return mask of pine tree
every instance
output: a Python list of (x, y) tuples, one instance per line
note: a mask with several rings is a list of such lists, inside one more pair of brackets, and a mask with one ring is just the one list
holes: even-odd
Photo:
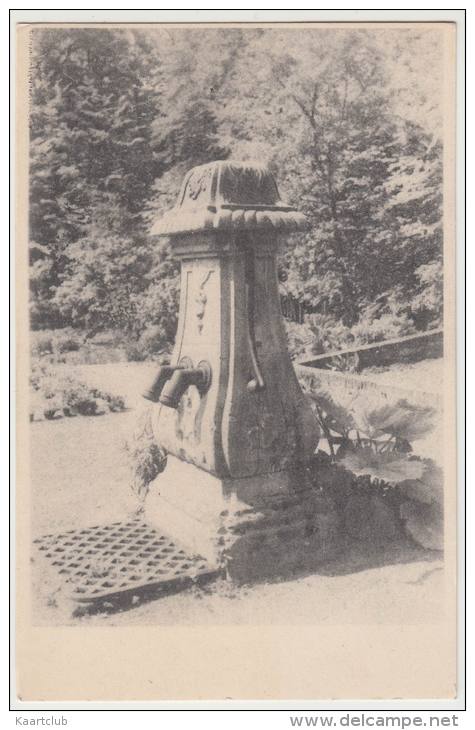
[[(57, 319), (77, 325), (86, 325), (89, 319), (84, 316), (86, 295), (92, 307), (96, 277), (107, 273), (99, 271), (108, 255), (119, 255), (124, 248), (129, 248), (132, 267), (144, 254), (134, 246), (145, 234), (142, 212), (158, 170), (151, 143), (151, 126), (158, 104), (153, 75), (157, 63), (143, 39), (125, 31), (75, 29), (71, 30), (41, 30), (34, 44), (35, 67), (31, 124), (31, 205), (30, 226), (32, 240), (48, 250), (51, 263), (44, 286), (35, 290), (46, 296)], [(111, 248), (111, 237), (118, 242)], [(128, 276), (125, 268), (121, 276)]]
[[(282, 197), (306, 212), (310, 222), (309, 231), (289, 237), (280, 265), (286, 292), (317, 317), (338, 323), (334, 331), (371, 326), (368, 337), (384, 336), (384, 327), (395, 334), (440, 323), (442, 314), (442, 150), (436, 90), (441, 86), (437, 39), (424, 31), (315, 29), (171, 29), (150, 30), (56, 29), (34, 31), (32, 62), (30, 201), (32, 324), (38, 326), (72, 324), (94, 331), (111, 325), (141, 338), (152, 327), (161, 329), (160, 342), (173, 340), (178, 293), (177, 264), (171, 258), (167, 241), (150, 241), (147, 234), (152, 222), (175, 202), (183, 177), (191, 166), (228, 157), (266, 162), (276, 175)], [(427, 82), (427, 62), (434, 67), (433, 85)]]

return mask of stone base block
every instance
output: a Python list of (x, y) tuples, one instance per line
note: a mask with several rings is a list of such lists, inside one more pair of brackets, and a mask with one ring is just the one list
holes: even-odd
[(145, 505), (146, 520), (194, 553), (200, 554), (213, 564), (223, 568), (231, 579), (242, 582), (289, 575), (308, 570), (336, 556), (341, 546), (340, 531), (341, 522), (331, 501), (314, 490), (305, 487), (304, 479), (296, 472), (278, 472), (274, 474), (240, 479), (220, 479), (194, 466), (169, 455), (166, 469), (151, 486)]

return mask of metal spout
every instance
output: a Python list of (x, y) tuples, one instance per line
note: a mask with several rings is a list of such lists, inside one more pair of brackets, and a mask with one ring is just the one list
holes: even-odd
[(208, 363), (204, 362), (199, 364), (197, 368), (185, 368), (177, 369), (167, 381), (160, 395), (159, 402), (163, 405), (174, 409), (178, 408), (179, 403), (186, 390), (192, 385), (196, 386), (202, 396), (208, 390), (211, 380), (211, 369)]
[(156, 403), (159, 401), (161, 392), (166, 382), (180, 366), (160, 366), (157, 372), (157, 374), (151, 386), (142, 394), (144, 398)]

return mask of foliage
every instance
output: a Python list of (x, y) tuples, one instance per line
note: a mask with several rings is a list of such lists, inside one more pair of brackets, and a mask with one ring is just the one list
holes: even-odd
[(430, 263), (420, 266), (415, 273), (419, 283), (416, 294), (411, 302), (412, 317), (423, 326), (430, 328), (441, 327), (443, 323), (443, 264), (440, 258)]
[(124, 449), (128, 459), (133, 478), (132, 486), (136, 494), (143, 500), (147, 495), (149, 486), (154, 479), (163, 471), (166, 465), (166, 453), (158, 445), (153, 435), (151, 423), (151, 410), (148, 408), (140, 414), (134, 431), (129, 440), (124, 443)]
[(423, 437), (432, 431), (436, 410), (429, 406), (419, 406), (412, 404), (405, 399), (401, 399), (391, 402), (384, 401), (378, 394), (370, 395), (366, 393), (355, 398), (351, 405), (351, 413), (356, 429), (364, 434), (371, 440), (375, 440), (384, 435), (388, 436), (396, 442), (400, 443), (409, 442)]
[(312, 346), (314, 337), (313, 333), (308, 324), (304, 323), (301, 324), (285, 319), (285, 327), (287, 342), (287, 346), (292, 358), (296, 360), (303, 360), (306, 358), (310, 358), (312, 354)]
[[(167, 243), (152, 242), (147, 235), (151, 222), (174, 203), (185, 171), (194, 165), (230, 156), (267, 162), (276, 175), (283, 196), (303, 209), (310, 221), (309, 231), (290, 237), (279, 267), (286, 276), (286, 290), (313, 314), (314, 353), (347, 346), (348, 342), (371, 342), (439, 325), (442, 315), (442, 153), (438, 107), (441, 75), (437, 40), (432, 33), (396, 31), (253, 28), (148, 30), (55, 28), (33, 30), (30, 131), (30, 277), (32, 326), (39, 328), (73, 325), (93, 333), (113, 326), (137, 344), (148, 327), (157, 326), (162, 332), (138, 350), (157, 353), (174, 339), (179, 286), (176, 263), (170, 259)], [(299, 37), (289, 44), (289, 32)], [(295, 341), (300, 352), (307, 345)]]
[(384, 55), (368, 34), (357, 32), (336, 35), (330, 48), (303, 44), (293, 58), (277, 65), (276, 69), (284, 94), (295, 106), (303, 123), (300, 150), (302, 157), (301, 179), (295, 182), (301, 189), (297, 198), (314, 224), (309, 232), (296, 237), (296, 245), (288, 251), (289, 285), (314, 311), (331, 314), (349, 326), (356, 322), (362, 309), (382, 293), (390, 291), (399, 283), (403, 284), (403, 296), (409, 299), (415, 285), (414, 270), (426, 257), (430, 260), (440, 249), (440, 196), (441, 178), (440, 149), (423, 130), (395, 116), (390, 101)]
[(81, 346), (81, 341), (74, 337), (66, 337), (60, 340), (57, 344), (58, 351), (61, 353), (68, 352), (74, 352), (79, 350)]
[(152, 325), (144, 330), (138, 340), (128, 340), (125, 344), (126, 357), (128, 361), (135, 361), (139, 362), (152, 359), (162, 361), (160, 362), (168, 361), (170, 357), (169, 341), (164, 334), (164, 330), (160, 327), (156, 325)]
[[(443, 549), (443, 512), (439, 502), (434, 501), (428, 502), (420, 501), (414, 494), (410, 496), (401, 489), (401, 484), (395, 485), (367, 474), (357, 475), (347, 469), (338, 461), (332, 460), (325, 452), (319, 451), (307, 467), (307, 479), (319, 493), (331, 499), (344, 526), (345, 534), (359, 541), (369, 540), (372, 546), (400, 537), (404, 532), (419, 545), (431, 549)], [(418, 484), (423, 484), (428, 493), (437, 494), (437, 485), (431, 482), (430, 478), (435, 465), (427, 460), (412, 460), (423, 465), (424, 475)]]
[(369, 344), (390, 339), (397, 339), (415, 333), (416, 329), (410, 306), (401, 286), (381, 294), (372, 302), (363, 307), (358, 321), (351, 329), (355, 342), (359, 344)]
[(393, 451), (380, 452), (375, 450), (369, 446), (363, 446), (348, 453), (340, 460), (345, 467), (358, 476), (367, 475), (372, 478), (382, 480), (390, 484), (395, 484), (403, 481), (420, 479), (424, 470), (420, 462), (416, 460), (411, 460)]
[(345, 442), (349, 440), (349, 432), (356, 427), (350, 409), (352, 398), (345, 403), (337, 403), (333, 396), (327, 391), (319, 389), (318, 394), (312, 389), (308, 387), (304, 379), (301, 383), (304, 391), (308, 394), (312, 408), (327, 440), (331, 451), (334, 455), (334, 446), (336, 442), (334, 439), (333, 432), (344, 439)]
[(77, 352), (81, 347), (84, 340), (84, 336), (71, 328), (63, 328), (63, 329), (35, 332), (31, 332), (31, 346), (30, 348), (32, 357), (39, 357), (53, 355), (57, 360), (62, 353)]
[(424, 469), (421, 477), (417, 479), (410, 479), (401, 481), (398, 486), (400, 493), (408, 499), (416, 501), (423, 504), (432, 504), (443, 505), (443, 474), (442, 469), (429, 459), (422, 460)]
[(307, 386), (305, 390), (310, 397), (317, 418), (329, 445), (330, 458), (320, 450), (317, 455), (319, 478), (323, 482), (328, 481), (330, 492), (343, 511), (350, 497), (365, 497), (361, 504), (366, 505), (368, 498), (376, 497), (386, 499), (391, 495), (391, 509), (398, 514), (411, 538), (423, 546), (432, 549), (443, 549), (443, 471), (430, 459), (422, 459), (412, 455), (411, 441), (429, 434), (433, 427), (434, 409), (414, 405), (403, 399), (390, 403), (375, 395), (349, 396), (345, 402), (337, 401), (327, 392), (317, 392)]
[(317, 355), (353, 346), (354, 339), (350, 329), (344, 325), (341, 321), (336, 320), (335, 317), (327, 314), (312, 314), (307, 317), (307, 322), (313, 336), (311, 350), (313, 355)]
[(424, 469), (410, 457), (412, 441), (422, 438), (432, 432), (436, 413), (433, 407), (415, 405), (404, 399), (395, 399), (391, 402), (376, 392), (360, 392), (355, 395), (348, 395), (344, 402), (325, 390), (310, 388), (303, 379), (303, 387), (308, 395), (319, 424), (328, 443), (332, 456), (357, 475), (365, 475), (393, 484), (420, 479)]
[(53, 354), (54, 350), (54, 345), (53, 340), (49, 335), (42, 335), (36, 339), (31, 348), (32, 355), (40, 356)]
[(419, 544), (427, 549), (436, 550), (443, 550), (444, 546), (444, 526), (443, 509), (439, 504), (435, 503), (427, 504), (423, 502), (409, 500), (400, 505), (400, 515), (408, 534)]
[(70, 417), (80, 415), (86, 416), (101, 415), (106, 413), (123, 411), (126, 407), (123, 398), (89, 386), (69, 375), (63, 374), (46, 365), (36, 364), (32, 369), (30, 380), (31, 391), (30, 396), (30, 420), (55, 419), (65, 416)]
[(156, 59), (152, 49), (140, 34), (107, 30), (75, 29), (60, 32), (52, 29), (35, 31), (33, 48), (35, 67), (32, 92), (32, 111), (30, 124), (31, 148), (30, 228), (35, 242), (32, 255), (33, 279), (33, 301), (49, 299), (51, 308), (49, 321), (39, 315), (38, 306), (32, 308), (33, 325), (68, 323), (94, 331), (107, 326), (129, 328), (135, 319), (129, 296), (144, 288), (143, 277), (151, 265), (150, 241), (146, 240), (142, 212), (151, 187), (160, 170), (151, 146), (151, 125), (157, 112), (158, 92), (153, 83), (156, 72)]

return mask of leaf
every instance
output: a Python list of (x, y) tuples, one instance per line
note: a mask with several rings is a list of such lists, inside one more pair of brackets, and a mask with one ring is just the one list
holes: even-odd
[(424, 470), (421, 477), (417, 479), (411, 479), (404, 481), (399, 484), (400, 492), (410, 499), (425, 504), (429, 504), (436, 503), (441, 505), (443, 502), (443, 473), (441, 468), (431, 460), (424, 461)]
[(370, 438), (376, 438), (384, 433), (409, 442), (417, 438), (421, 438), (431, 432), (434, 426), (433, 422), (436, 410), (429, 406), (418, 406), (410, 403), (405, 399), (401, 399), (394, 403), (380, 405), (381, 395), (369, 397), (365, 394), (354, 401), (352, 407), (352, 413), (357, 428)]
[(379, 479), (394, 485), (403, 481), (420, 479), (424, 471), (424, 466), (423, 462), (416, 460), (411, 460), (406, 457), (394, 452), (378, 453), (367, 447), (355, 449), (352, 453), (348, 453), (342, 458), (341, 463), (348, 469), (358, 476), (367, 475), (375, 479)]
[(404, 521), (406, 530), (412, 539), (426, 549), (435, 550), (442, 550), (444, 546), (444, 525), (443, 512), (440, 506), (436, 504), (423, 504), (412, 501), (408, 501), (401, 504), (400, 511), (400, 516)]
[(338, 404), (332, 396), (328, 392), (320, 390), (316, 393), (310, 390), (309, 393), (314, 406), (323, 417), (324, 425), (328, 428), (342, 435), (346, 434), (350, 430), (355, 427), (352, 415), (348, 408), (344, 405)]
[(411, 441), (422, 438), (431, 433), (434, 427), (434, 420), (437, 410), (430, 406), (419, 406), (411, 403), (405, 399), (402, 399), (397, 402), (398, 414), (393, 417), (385, 427), (385, 432), (399, 438)]
[[(395, 415), (395, 409), (394, 405), (379, 405), (375, 406), (369, 401), (366, 396), (361, 396), (353, 402), (352, 412), (356, 427), (361, 432), (370, 438), (374, 438), (386, 432), (385, 427)], [(377, 401), (381, 401), (380, 396)]]

